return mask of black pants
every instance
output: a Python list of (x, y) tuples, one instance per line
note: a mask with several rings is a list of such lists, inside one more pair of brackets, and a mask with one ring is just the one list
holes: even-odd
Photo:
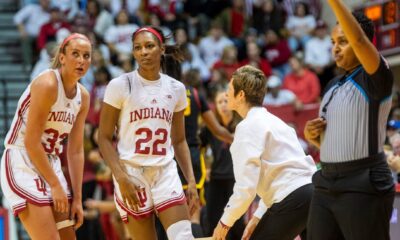
[(373, 166), (356, 170), (346, 171), (339, 171), (321, 170), (316, 172), (313, 177), (313, 181), (315, 188), (310, 210), (309, 220), (307, 228), (309, 240), (337, 240), (341, 239), (352, 240), (383, 240), (390, 239), (389, 233), (390, 219), (393, 207), (394, 195), (394, 187), (393, 180), (385, 159), (383, 159)]
[(307, 184), (295, 190), (280, 202), (272, 205), (263, 216), (254, 231), (250, 239), (253, 240), (293, 240), (298, 235), (305, 231), (306, 227), (310, 203), (312, 198), (313, 186), (312, 184)]
[[(211, 236), (221, 217), (223, 215), (224, 209), (229, 200), (230, 197), (233, 193), (233, 188), (235, 183), (235, 179), (211, 179), (208, 185), (207, 194), (207, 202), (206, 207), (209, 226), (207, 226), (208, 231), (207, 235)], [(226, 240), (240, 240), (243, 234), (245, 227), (243, 216), (237, 220), (228, 233)]]

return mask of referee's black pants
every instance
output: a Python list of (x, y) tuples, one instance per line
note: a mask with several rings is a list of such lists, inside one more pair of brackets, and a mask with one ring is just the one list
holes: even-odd
[(347, 166), (336, 168), (330, 168), (329, 163), (325, 170), (322, 164), (322, 170), (317, 171), (313, 177), (313, 183), (315, 188), (310, 208), (309, 220), (307, 228), (307, 232), (308, 240), (337, 240), (341, 239), (352, 240), (383, 240), (390, 239), (389, 230), (394, 198), (394, 185), (390, 170), (384, 157), (371, 166), (365, 167)]
[(272, 205), (263, 216), (251, 236), (250, 240), (293, 240), (298, 235), (305, 233), (305, 229), (307, 224), (307, 220), (313, 189), (313, 184), (307, 184), (295, 190), (280, 202)]

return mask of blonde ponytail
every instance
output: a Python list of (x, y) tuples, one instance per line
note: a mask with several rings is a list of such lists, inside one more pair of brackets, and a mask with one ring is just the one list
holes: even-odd
[(60, 54), (64, 51), (61, 48), (61, 44), (57, 49), (56, 53), (53, 59), (52, 60), (51, 68), (53, 69), (57, 69), (61, 67), (61, 63), (59, 59)]

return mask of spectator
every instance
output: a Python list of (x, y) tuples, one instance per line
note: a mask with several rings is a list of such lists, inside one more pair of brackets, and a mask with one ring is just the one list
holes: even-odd
[(232, 46), (233, 42), (223, 35), (224, 33), (220, 24), (214, 21), (210, 29), (208, 36), (204, 37), (200, 40), (199, 46), (200, 54), (207, 66), (207, 67), (211, 68), (222, 56), (223, 50), (226, 46)]
[(213, 69), (221, 69), (226, 72), (225, 73), (228, 79), (230, 79), (233, 73), (236, 69), (240, 67), (240, 65), (237, 59), (237, 49), (235, 46), (231, 45), (229, 46), (224, 47), (221, 59), (216, 62), (213, 66)]
[(72, 21), (77, 15), (79, 12), (79, 10), (78, 1), (74, 0), (52, 0), (52, 6), (57, 8), (66, 16), (68, 21)]
[(245, 1), (241, 0), (232, 0), (232, 6), (225, 9), (217, 18), (217, 19), (221, 24), (224, 31), (230, 39), (234, 42), (237, 47), (243, 46), (243, 39), (247, 29), (248, 25), (248, 19), (246, 13), (246, 8)]
[(335, 66), (331, 53), (332, 45), (331, 39), (327, 31), (327, 26), (325, 22), (321, 20), (319, 20), (316, 27), (314, 31), (314, 35), (307, 43), (304, 51), (305, 57), (305, 63), (307, 67), (315, 73), (316, 73), (320, 81), (321, 89), (325, 89), (326, 86), (329, 80), (335, 76), (334, 72)]
[(191, 43), (188, 39), (187, 32), (185, 28), (179, 27), (174, 32), (174, 39), (177, 45), (186, 45), (191, 54), (192, 58), (200, 58), (200, 55), (198, 47), (195, 44)]
[(129, 24), (129, 18), (128, 14), (126, 10), (121, 10), (118, 14), (116, 18), (116, 24), (109, 27), (104, 37), (105, 42), (107, 43), (110, 49), (112, 57), (111, 62), (118, 63), (123, 57), (130, 56), (132, 52), (131, 33), (135, 31), (139, 27), (135, 24)]
[(184, 59), (182, 63), (181, 62), (182, 73), (185, 74), (191, 70), (196, 70), (199, 72), (201, 79), (202, 82), (206, 82), (209, 81), (210, 77), (210, 71), (205, 64), (203, 60), (199, 57), (193, 57), (193, 56), (190, 50), (189, 45), (191, 43), (186, 43), (188, 44), (181, 45), (180, 48), (184, 57)]
[[(155, 26), (161, 29), (164, 35), (166, 36), (170, 36), (172, 35), (172, 31), (171, 31), (170, 27), (163, 25), (163, 23), (161, 19), (158, 15), (154, 13), (150, 13), (148, 17), (148, 23), (147, 25)], [(172, 38), (170, 38), (166, 40), (168, 44), (173, 44)]]
[(45, 48), (41, 50), (39, 59), (34, 66), (31, 73), (30, 78), (31, 81), (36, 77), (42, 72), (50, 67), (51, 62), (55, 55), (55, 50), (57, 45), (56, 42), (52, 41), (47, 43), (46, 44)]
[(312, 72), (303, 66), (302, 60), (299, 57), (293, 56), (289, 59), (290, 68), (291, 66), (291, 71), (284, 79), (282, 88), (287, 89), (293, 92), (301, 103), (305, 104), (318, 102), (320, 93), (320, 84), (317, 76)]
[(101, 7), (100, 3), (96, 0), (88, 0), (87, 3), (87, 8), (86, 10), (89, 17), (89, 26), (91, 30), (92, 28), (95, 34), (104, 38), (104, 35), (110, 26), (112, 26), (114, 22), (113, 19), (112, 15), (106, 10)]
[(95, 73), (97, 69), (102, 67), (106, 67), (113, 78), (117, 77), (118, 75), (123, 74), (123, 70), (120, 68), (112, 64), (104, 58), (103, 54), (101, 49), (97, 47), (93, 50), (92, 59), (92, 64), (87, 73), (80, 81), (89, 91), (91, 90), (95, 81)]
[(281, 78), (283, 78), (290, 70), (290, 66), (288, 65), (288, 61), (291, 55), (291, 52), (288, 45), (287, 41), (279, 36), (274, 30), (271, 29), (266, 32), (265, 38), (266, 44), (264, 49), (263, 54), (273, 68), (273, 72)]
[(63, 14), (58, 7), (52, 7), (50, 11), (50, 18), (49, 22), (45, 24), (41, 27), (40, 32), (37, 39), (37, 48), (40, 50), (44, 48), (47, 42), (56, 40), (56, 35), (58, 30), (62, 29), (66, 29), (70, 30), (71, 29), (71, 25), (65, 21), (64, 22), (63, 15)]
[(396, 179), (397, 183), (400, 183), (400, 135), (397, 131), (391, 138), (390, 136), (390, 141), (391, 151), (389, 151), (385, 154), (387, 154), (387, 161), (390, 168), (394, 173), (396, 175)]
[(20, 9), (14, 16), (14, 22), (17, 26), (22, 38), (27, 37), (36, 38), (39, 34), (41, 26), (50, 20), (50, 12), (49, 14), (50, 6), (50, 0), (40, 0), (40, 4), (29, 4)]
[(319, 19), (321, 15), (322, 9), (321, 1), (319, 0), (278, 0), (278, 1), (288, 16), (294, 15), (295, 8), (297, 3), (300, 2), (306, 2), (308, 5), (309, 10), (312, 15), (315, 16), (316, 19)]
[(131, 21), (137, 24), (143, 23), (144, 17), (143, 11), (140, 10), (145, 6), (143, 6), (145, 1), (131, 0), (122, 0), (124, 1), (118, 0), (107, 0), (108, 10), (109, 8), (113, 16), (117, 16), (120, 11), (125, 9), (128, 13), (129, 17)]
[(304, 49), (306, 42), (311, 38), (311, 34), (314, 29), (316, 25), (316, 20), (314, 16), (310, 14), (309, 10), (309, 6), (304, 2), (296, 2), (295, 8), (294, 15), (289, 16), (286, 23), (286, 27), (289, 31), (290, 35), (288, 39), (289, 46), (292, 52), (295, 52), (300, 49)]
[(94, 126), (98, 126), (99, 123), (100, 113), (106, 87), (108, 83), (112, 78), (111, 75), (108, 70), (107, 67), (103, 66), (97, 69), (96, 68), (95, 77), (95, 81), (93, 87), (91, 88), (90, 95), (91, 99), (90, 106), (88, 114), (86, 121), (90, 123)]
[(36, 61), (36, 57), (38, 53), (36, 50), (36, 39), (39, 34), (41, 27), (50, 20), (50, 12), (49, 14), (50, 6), (50, 0), (40, 0), (40, 4), (29, 4), (20, 9), (15, 15), (13, 19), (18, 28), (21, 38), (24, 66), (25, 68), (30, 69), (33, 62)]
[(296, 108), (300, 108), (297, 106), (301, 106), (301, 104), (297, 99), (295, 94), (289, 90), (285, 89), (281, 89), (282, 82), (280, 78), (278, 77), (273, 75), (268, 78), (267, 85), (267, 93), (264, 98), (263, 103), (263, 105), (278, 106), (290, 104), (293, 104)]
[(254, 42), (248, 42), (247, 45), (247, 58), (241, 61), (240, 65), (242, 66), (248, 64), (253, 66), (261, 70), (262, 70), (266, 77), (269, 77), (272, 73), (272, 69), (270, 65), (266, 59), (260, 56), (260, 49), (256, 43)]
[(164, 25), (171, 29), (175, 29), (177, 21), (178, 21), (178, 16), (181, 12), (182, 10), (181, 2), (178, 0), (148, 0), (147, 10), (151, 13), (156, 14), (160, 19), (163, 24)]
[(278, 33), (282, 34), (285, 26), (285, 21), (286, 15), (284, 11), (280, 6), (275, 0), (262, 0), (261, 6), (255, 6), (253, 16), (253, 26), (257, 31), (260, 34), (264, 33), (271, 29)]

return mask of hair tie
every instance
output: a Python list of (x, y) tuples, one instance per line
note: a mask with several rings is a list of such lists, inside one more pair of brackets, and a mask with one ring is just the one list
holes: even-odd
[(164, 43), (162, 39), (162, 37), (154, 28), (148, 27), (142, 27), (135, 31), (134, 35), (133, 33), (133, 37), (134, 39), (136, 35), (141, 32), (146, 31), (151, 33), (156, 36), (160, 43), (162, 44)]

